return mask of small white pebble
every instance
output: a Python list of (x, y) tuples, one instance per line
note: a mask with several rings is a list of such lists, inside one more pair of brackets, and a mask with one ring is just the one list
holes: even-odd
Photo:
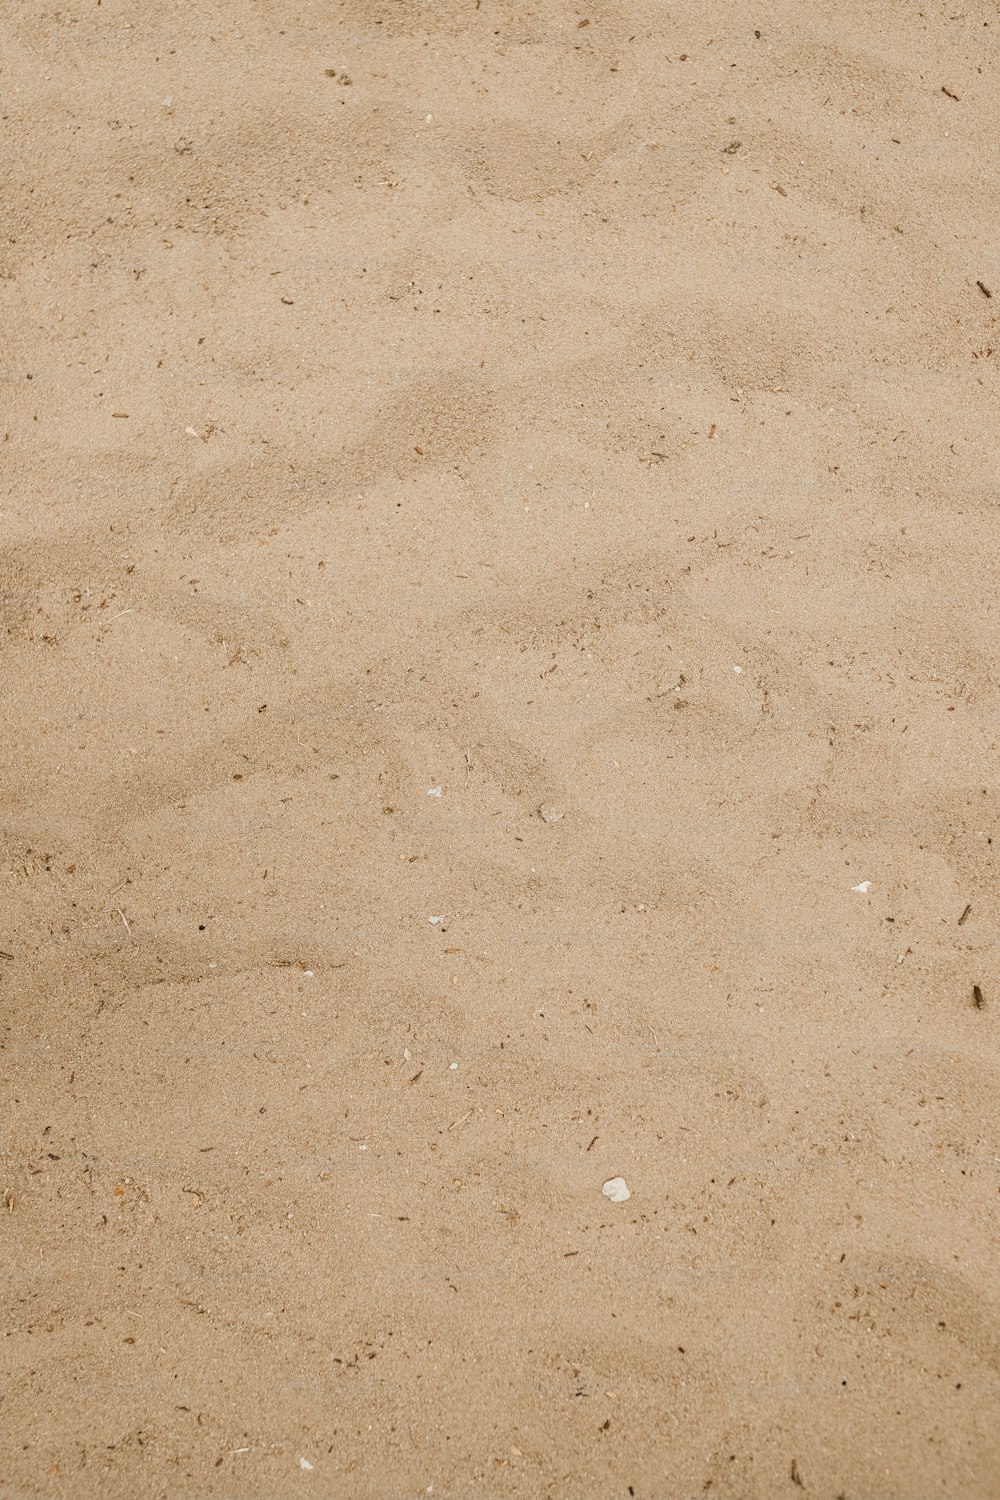
[(740, 665), (734, 665), (733, 668), (734, 673), (738, 675), (742, 675), (744, 670)]
[(870, 889), (872, 883), (870, 880), (866, 880), (851, 888), (852, 891), (864, 894), (867, 894)]
[(304, 977), (314, 977), (314, 971), (310, 970), (306, 970), (304, 973)]
[(627, 1201), (631, 1195), (625, 1179), (621, 1177), (616, 1177), (605, 1182), (602, 1188), (602, 1193), (613, 1203), (619, 1203)]
[(300, 1468), (305, 1471), (313, 1471), (315, 1466), (304, 1457), (300, 1457), (299, 1462)]
[(459, 1065), (457, 1061), (454, 1061), (449, 1064), (449, 1070), (456, 1070)]
[(427, 796), (432, 797), (439, 798), (442, 796), (443, 790), (441, 784), (427, 789)]
[(440, 925), (444, 920), (444, 915), (432, 915), (427, 919), (431, 925)]
[(404, 1048), (403, 1053), (403, 1060), (408, 1061), (411, 1059), (411, 1053), (409, 1048)]

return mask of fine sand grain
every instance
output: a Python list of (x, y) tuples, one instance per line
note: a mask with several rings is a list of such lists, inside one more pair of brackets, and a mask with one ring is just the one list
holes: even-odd
[(76, 1500), (327, 1497), (331, 1500), (774, 1500), (983, 1500), (1000, 1495), (998, 780), (1000, 18), (992, 2), (558, 0), (527, 9), (499, 0), (7, 0), (2, 9), (0, 979), (2, 1108), (0, 1497)]

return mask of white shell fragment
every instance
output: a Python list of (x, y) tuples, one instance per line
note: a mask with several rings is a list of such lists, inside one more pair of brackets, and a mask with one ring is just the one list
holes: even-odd
[(619, 1176), (606, 1181), (603, 1185), (601, 1193), (613, 1203), (621, 1203), (627, 1201), (631, 1195), (625, 1179)]
[(431, 925), (438, 925), (444, 922), (444, 915), (432, 915), (427, 919)]
[(443, 789), (441, 785), (437, 785), (427, 789), (427, 796), (436, 798), (440, 798), (443, 793)]
[(852, 888), (852, 891), (864, 894), (868, 893), (871, 887), (872, 882), (869, 880), (865, 880)]
[(564, 816), (563, 812), (550, 804), (542, 804), (539, 809), (539, 814), (543, 821), (547, 823), (555, 823), (561, 820)]

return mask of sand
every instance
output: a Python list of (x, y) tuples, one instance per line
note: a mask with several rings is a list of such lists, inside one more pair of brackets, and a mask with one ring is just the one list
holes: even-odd
[(336, 1498), (340, 1500), (844, 1496), (848, 1500), (1000, 1496), (1000, 1379), (997, 735), (1000, 22), (992, 4), (649, 3), (336, 0), (7, 0), (2, 16), (2, 887), (0, 1496)]

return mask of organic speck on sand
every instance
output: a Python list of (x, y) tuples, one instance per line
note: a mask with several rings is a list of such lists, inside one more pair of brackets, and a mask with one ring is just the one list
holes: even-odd
[(606, 1181), (603, 1185), (601, 1193), (613, 1203), (621, 1203), (627, 1201), (631, 1196), (630, 1191), (624, 1178), (619, 1176)]

